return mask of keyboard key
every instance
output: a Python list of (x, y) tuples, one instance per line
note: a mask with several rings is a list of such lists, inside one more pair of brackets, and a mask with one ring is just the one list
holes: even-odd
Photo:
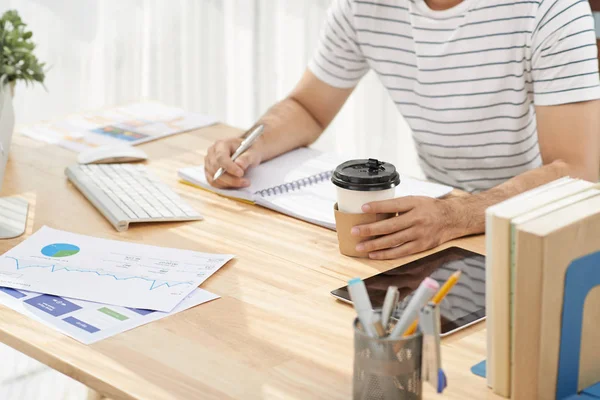
[(164, 217), (173, 217), (176, 215), (170, 211), (166, 208), (161, 206), (157, 207), (156, 206), (157, 211)]
[(144, 211), (141, 207), (134, 202), (133, 201), (131, 202), (125, 202), (125, 205), (129, 207), (136, 215), (139, 218), (144, 218), (142, 219), (150, 218), (150, 215)]
[(147, 207), (143, 207), (144, 211), (148, 213), (149, 214), (151, 218), (160, 218), (161, 216), (161, 214), (154, 208), (150, 206), (145, 206)]
[(120, 209), (123, 210), (128, 217), (134, 219), (137, 217), (136, 215), (126, 204), (119, 200), (116, 201), (118, 202), (116, 202)]

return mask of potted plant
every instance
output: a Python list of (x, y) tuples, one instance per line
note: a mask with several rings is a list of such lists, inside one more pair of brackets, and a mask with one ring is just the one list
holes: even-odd
[[(26, 26), (22, 21), (16, 10), (9, 10), (0, 17), (0, 186), (1, 188), (14, 129), (15, 119), (12, 101), (15, 83), (19, 80), (23, 81), (27, 84), (38, 82), (43, 85), (44, 77), (44, 63), (40, 63), (33, 53), (35, 45), (31, 40), (32, 33), (26, 30)], [(10, 224), (3, 220), (0, 224), (0, 239), (13, 238), (21, 235), (25, 231), (27, 220), (28, 202), (20, 197), (12, 197), (8, 198), (0, 198), (0, 209), (10, 209)]]
[(0, 91), (6, 84), (10, 85), (11, 93), (13, 96), (15, 83), (19, 80), (23, 81), (27, 84), (38, 82), (43, 85), (45, 76), (44, 69), (45, 64), (40, 62), (33, 53), (35, 46), (31, 39), (33, 35), (31, 31), (26, 30), (26, 24), (24, 23), (16, 10), (9, 10), (4, 13), (0, 19)]

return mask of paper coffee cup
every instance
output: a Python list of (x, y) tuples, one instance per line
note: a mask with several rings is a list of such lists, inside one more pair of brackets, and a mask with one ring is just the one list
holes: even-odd
[(356, 252), (356, 245), (363, 241), (374, 239), (376, 237), (359, 237), (351, 235), (351, 231), (354, 226), (368, 224), (395, 216), (397, 214), (366, 214), (362, 212), (362, 206), (366, 203), (394, 198), (396, 186), (400, 183), (400, 177), (393, 165), (374, 159), (350, 160), (338, 166), (332, 176), (332, 181), (336, 187), (337, 193), (337, 202), (334, 207), (337, 234), (340, 251), (344, 255), (356, 257), (368, 257), (368, 252)]
[(339, 211), (356, 214), (362, 213), (362, 206), (367, 203), (374, 201), (387, 200), (394, 198), (395, 194), (395, 187), (385, 190), (369, 192), (361, 192), (352, 190), (344, 189), (340, 187), (336, 187)]
[(351, 213), (355, 214), (362, 213), (362, 206), (367, 203), (377, 201), (392, 199), (395, 195), (395, 188), (400, 184), (400, 178), (395, 168), (392, 164), (373, 159), (359, 159), (357, 160), (351, 160), (341, 164), (336, 168), (332, 176), (332, 182), (336, 186), (337, 194), (337, 202), (339, 211), (346, 213)]
[(389, 218), (393, 217), (397, 214), (392, 213), (388, 214), (345, 213), (338, 209), (338, 204), (334, 204), (334, 213), (336, 224), (336, 228), (340, 253), (347, 256), (355, 257), (368, 258), (368, 252), (360, 252), (356, 250), (356, 245), (361, 242), (374, 239), (377, 236), (365, 237), (359, 237), (351, 234), (351, 230), (354, 226), (368, 224), (383, 220)]

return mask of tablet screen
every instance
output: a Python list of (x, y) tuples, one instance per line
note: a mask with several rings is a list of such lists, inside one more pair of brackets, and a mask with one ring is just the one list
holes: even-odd
[[(364, 280), (369, 295), (374, 309), (382, 307), (388, 286), (398, 286), (401, 300), (395, 314), (396, 318), (402, 313), (403, 309), (410, 300), (413, 292), (425, 277), (430, 276), (442, 285), (457, 269), (462, 271), (460, 279), (440, 304), (441, 324), (442, 335), (468, 325), (485, 317), (485, 256), (456, 247), (452, 247), (371, 277)], [(335, 297), (349, 302), (350, 298), (346, 286), (331, 292)]]

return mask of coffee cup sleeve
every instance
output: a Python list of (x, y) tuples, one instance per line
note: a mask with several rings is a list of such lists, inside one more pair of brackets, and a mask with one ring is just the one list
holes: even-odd
[(362, 213), (358, 214), (350, 213), (346, 213), (338, 210), (337, 202), (334, 206), (334, 211), (339, 247), (341, 253), (347, 256), (355, 257), (368, 258), (368, 252), (360, 252), (356, 251), (356, 245), (361, 242), (376, 238), (378, 236), (364, 237), (355, 236), (351, 234), (351, 230), (354, 226), (368, 224), (390, 218), (397, 215), (393, 213), (379, 214), (372, 214)]

